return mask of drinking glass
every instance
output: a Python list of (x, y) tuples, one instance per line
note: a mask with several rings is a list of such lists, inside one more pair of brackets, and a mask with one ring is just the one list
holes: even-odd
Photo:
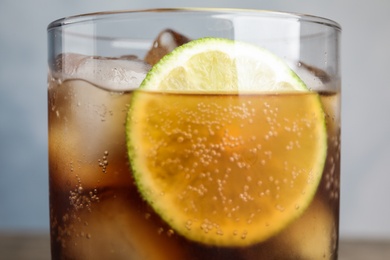
[[(257, 10), (229, 9), (156, 9), (85, 14), (56, 20), (48, 26), (48, 68), (49, 172), (51, 251), (52, 259), (131, 259), (170, 260), (181, 259), (337, 259), (338, 245), (340, 169), (340, 27), (335, 21), (308, 15)], [(139, 87), (155, 66), (165, 67), (163, 57), (200, 38), (217, 38), (236, 43), (244, 43), (271, 53), (289, 67), (292, 77), (302, 81), (303, 91), (244, 91), (212, 93), (206, 91), (148, 91)], [(155, 132), (158, 137), (148, 143), (144, 141)], [(141, 106), (142, 98), (154, 101)], [(244, 72), (253, 66), (243, 64)], [(219, 83), (210, 77), (210, 85)], [(138, 128), (137, 138), (130, 138)], [(134, 114), (140, 115), (135, 123)], [(142, 166), (150, 161), (151, 167)], [(226, 62), (217, 59), (215, 64)]]

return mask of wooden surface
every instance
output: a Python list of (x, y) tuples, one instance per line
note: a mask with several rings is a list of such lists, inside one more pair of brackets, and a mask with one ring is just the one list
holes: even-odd
[[(49, 236), (46, 234), (42, 234), (0, 233), (0, 260), (50, 260), (50, 251)], [(390, 260), (390, 241), (386, 241), (342, 240), (340, 243), (339, 260)]]

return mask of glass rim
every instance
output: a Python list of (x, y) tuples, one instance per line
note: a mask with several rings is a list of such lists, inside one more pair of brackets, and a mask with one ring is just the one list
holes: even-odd
[(166, 8), (122, 10), (96, 12), (86, 13), (65, 17), (52, 21), (47, 27), (47, 31), (57, 28), (65, 27), (69, 25), (83, 24), (83, 23), (112, 18), (117, 15), (151, 13), (183, 13), (187, 12), (198, 13), (214, 13), (240, 15), (251, 14), (253, 15), (261, 14), (265, 17), (284, 19), (297, 19), (300, 21), (311, 23), (315, 23), (330, 27), (341, 32), (341, 25), (337, 22), (331, 19), (319, 16), (301, 13), (291, 12), (277, 11), (261, 9), (230, 8), (194, 8)]

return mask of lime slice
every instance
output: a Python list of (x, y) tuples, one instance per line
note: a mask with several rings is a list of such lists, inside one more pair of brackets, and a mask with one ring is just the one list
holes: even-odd
[(268, 51), (248, 44), (217, 38), (205, 38), (196, 40), (177, 48), (153, 67), (140, 87), (133, 95), (126, 126), (128, 151), (136, 183), (142, 196), (171, 228), (187, 239), (209, 245), (226, 246), (245, 246), (264, 241), (281, 231), (302, 214), (313, 199), (322, 175), (327, 149), (325, 121), (321, 103), (317, 94), (309, 91), (305, 85), (285, 63)]

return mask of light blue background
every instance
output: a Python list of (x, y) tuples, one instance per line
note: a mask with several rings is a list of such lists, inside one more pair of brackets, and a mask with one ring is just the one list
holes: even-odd
[(233, 7), (267, 9), (308, 13), (333, 19), (339, 22), (343, 27), (342, 42), (343, 96), (342, 105), (342, 156), (341, 233), (342, 237), (359, 237), (390, 238), (390, 115), (390, 79), (390, 1), (386, 0), (243, 0), (236, 1), (224, 0), (200, 0), (194, 1), (174, 0), (0, 0), (0, 232), (12, 230), (37, 230), (48, 231), (47, 124), (46, 58), (47, 54), (46, 26), (54, 19), (75, 14), (107, 10), (189, 6), (200, 7)]

